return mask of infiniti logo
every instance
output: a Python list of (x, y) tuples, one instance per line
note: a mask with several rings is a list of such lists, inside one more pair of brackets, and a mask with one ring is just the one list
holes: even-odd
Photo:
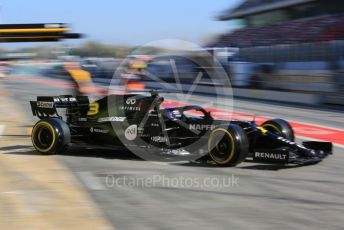
[(126, 100), (126, 104), (130, 105), (134, 105), (136, 103), (136, 99), (134, 98), (129, 98)]

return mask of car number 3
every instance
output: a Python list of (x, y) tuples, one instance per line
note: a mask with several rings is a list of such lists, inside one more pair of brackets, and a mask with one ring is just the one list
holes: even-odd
[(99, 104), (97, 103), (90, 103), (89, 106), (89, 110), (87, 114), (87, 115), (91, 115), (90, 116), (98, 114), (99, 110)]

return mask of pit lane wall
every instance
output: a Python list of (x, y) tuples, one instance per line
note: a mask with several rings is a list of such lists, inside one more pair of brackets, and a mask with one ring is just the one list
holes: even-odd
[[(300, 104), (315, 105), (327, 104), (344, 105), (344, 97), (342, 94), (338, 94), (334, 92), (319, 92), (305, 91), (301, 92), (295, 91), (278, 90), (262, 89), (257, 89), (242, 87), (234, 85), (231, 89), (220, 84), (215, 86), (217, 90), (216, 89), (216, 94), (222, 96), (233, 96), (237, 98), (241, 98), (257, 100), (262, 100), (279, 102)], [(198, 93), (210, 95), (215, 93), (214, 89), (214, 85), (200, 85), (193, 89), (193, 93)], [(144, 81), (145, 85), (147, 89), (156, 89), (175, 90), (175, 88), (164, 88), (162, 84), (158, 82), (148, 81)], [(108, 84), (110, 81), (110, 79), (105, 79), (98, 78), (93, 80), (98, 83), (103, 84)], [(179, 86), (186, 92), (192, 88), (192, 84), (188, 84), (184, 83)]]
[(231, 77), (232, 85), (236, 87), (259, 89), (263, 90), (286, 91), (291, 92), (290, 95), (302, 93), (308, 96), (313, 95), (321, 99), (320, 103), (340, 104), (344, 105), (344, 40), (334, 40), (325, 42), (273, 45), (274, 46), (251, 47), (239, 49), (234, 59), (228, 61), (229, 71)]
[[(259, 76), (252, 80), (254, 73), (252, 70), (257, 70), (252, 63), (248, 63), (240, 62), (235, 69), (232, 65), (230, 74), (231, 82), (233, 88), (229, 89), (225, 87), (220, 83), (216, 84), (217, 92), (215, 94), (225, 96), (233, 96), (238, 98), (242, 98), (290, 103), (314, 105), (319, 105), (327, 103), (338, 105), (344, 105), (344, 61), (340, 61), (338, 71), (329, 70), (328, 66), (328, 62), (292, 62), (277, 66), (272, 66), (273, 70), (270, 74), (259, 72)], [(194, 90), (195, 93), (210, 94), (214, 94), (214, 83), (202, 81)], [(144, 81), (146, 88), (150, 89), (157, 88), (163, 88), (162, 83), (151, 81)], [(95, 77), (93, 79), (96, 83), (108, 86), (112, 78)], [(182, 88), (186, 93), (192, 86), (192, 81), (185, 81), (181, 75)], [(56, 78), (57, 76), (43, 72), (44, 76)], [(59, 75), (58, 78), (68, 80), (68, 76)], [(173, 86), (172, 82), (167, 82), (172, 84), (167, 84)], [(166, 81), (167, 78), (161, 78)], [(171, 88), (167, 88), (169, 91)]]
[[(224, 96), (229, 96), (233, 93), (234, 97), (292, 103), (315, 105), (325, 104), (326, 103), (340, 105), (344, 105), (344, 61), (339, 61), (336, 63), (337, 67), (331, 66), (335, 64), (327, 61), (301, 61), (276, 63), (272, 62), (253, 62), (231, 61), (229, 65), (224, 67), (228, 72), (233, 90), (218, 90), (217, 94), (224, 94)], [(209, 94), (215, 92), (213, 87), (220, 88), (224, 86), (221, 83), (217, 84), (209, 81), (208, 86), (204, 79), (203, 81), (199, 83), (203, 85), (195, 87), (195, 92)], [(181, 74), (182, 89), (187, 91), (191, 86), (191, 82), (185, 82)], [(146, 84), (148, 88), (154, 88), (162, 85), (147, 81)]]
[[(325, 99), (323, 95), (318, 94), (304, 93), (288, 92), (269, 90), (250, 89), (242, 88), (234, 88), (230, 89), (225, 87), (223, 87), (216, 91), (221, 96), (233, 96), (237, 98), (241, 98), (259, 100), (274, 101), (279, 102), (300, 104), (317, 105), (323, 104)], [(207, 94), (214, 94), (214, 86), (198, 86), (195, 90), (196, 93)], [(153, 89), (156, 88), (161, 88), (161, 85), (159, 83), (151, 82), (145, 82), (147, 88)], [(182, 90), (188, 91), (192, 85), (186, 84), (182, 84)]]
[[(293, 103), (316, 105), (328, 103), (329, 104), (344, 105), (344, 62), (342, 59), (334, 60), (318, 61), (320, 60), (302, 61), (297, 60), (293, 61), (273, 62), (257, 62), (231, 61), (223, 66), (229, 76), (235, 97)], [(194, 92), (210, 94), (214, 92), (214, 86), (222, 88), (224, 85), (220, 82), (212, 82), (207, 79), (202, 79), (201, 86), (196, 88)], [(185, 77), (186, 75), (180, 73), (179, 78), (183, 85), (183, 90), (188, 90), (191, 86), (193, 79), (196, 79), (198, 73), (191, 73), (191, 77)], [(157, 75), (167, 82), (174, 83), (172, 74), (168, 75), (159, 73)], [(145, 82), (148, 88), (158, 87), (161, 85), (149, 82)], [(227, 94), (231, 94), (231, 90), (227, 90)]]
[[(257, 98), (291, 102), (292, 103), (297, 102), (305, 104), (322, 104), (327, 103), (331, 104), (344, 105), (344, 61), (340, 60), (335, 62), (321, 61), (288, 62), (278, 63), (272, 63), (232, 62), (230, 70), (231, 82), (234, 88), (241, 87), (235, 90), (237, 96), (252, 98)], [(242, 88), (250, 88), (249, 90)]]

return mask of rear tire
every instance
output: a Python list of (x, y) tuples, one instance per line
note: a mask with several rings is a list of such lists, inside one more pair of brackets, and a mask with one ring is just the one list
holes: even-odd
[(35, 124), (33, 128), (31, 137), (33, 145), (38, 152), (45, 154), (55, 154), (62, 153), (66, 151), (71, 141), (71, 137), (70, 130), (67, 124), (63, 120), (56, 118), (50, 118), (46, 119), (42, 119)]
[(286, 121), (282, 119), (271, 119), (273, 120), (269, 120), (263, 123), (261, 126), (262, 127), (267, 130), (283, 137), (291, 141), (294, 141), (295, 139), (294, 131), (293, 130), (290, 124)]
[(217, 164), (221, 166), (234, 166), (240, 163), (245, 160), (248, 155), (249, 151), (249, 145), (248, 138), (244, 130), (240, 126), (235, 124), (232, 124), (227, 126), (221, 126), (214, 129), (211, 133), (209, 137), (208, 144), (208, 148), (209, 154), (213, 161)]

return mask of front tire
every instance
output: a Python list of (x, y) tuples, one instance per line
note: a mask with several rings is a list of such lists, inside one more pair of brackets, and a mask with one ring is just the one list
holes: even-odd
[(294, 132), (290, 124), (286, 121), (282, 119), (271, 119), (273, 120), (269, 120), (263, 123), (261, 126), (262, 127), (267, 130), (283, 137), (289, 140), (294, 142), (295, 138)]
[(232, 125), (218, 127), (212, 131), (209, 137), (208, 144), (208, 148), (209, 154), (213, 161), (217, 164), (221, 166), (235, 166), (245, 160), (248, 155), (249, 151), (249, 145), (248, 138), (244, 130), (240, 126), (235, 124), (230, 124)]
[(55, 154), (62, 153), (66, 151), (71, 141), (71, 137), (70, 130), (67, 124), (63, 120), (56, 118), (50, 118), (46, 119), (42, 119), (35, 124), (33, 128), (31, 137), (33, 145), (38, 152), (45, 154)]

